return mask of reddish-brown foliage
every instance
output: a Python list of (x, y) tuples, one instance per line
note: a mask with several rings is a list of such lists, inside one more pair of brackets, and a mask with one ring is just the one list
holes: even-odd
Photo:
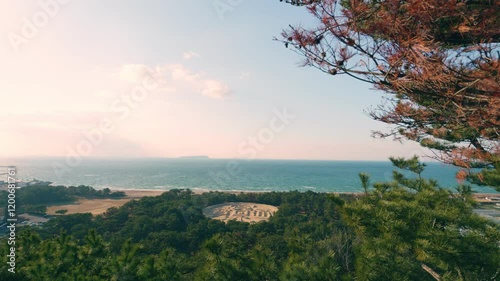
[(391, 136), (413, 140), (435, 151), (433, 158), (468, 169), (474, 167), (493, 168), (497, 170), (495, 181), (486, 183), (500, 187), (500, 61), (500, 1), (482, 0), (469, 1), (435, 0), (340, 0), (291, 0), (286, 2), (300, 6), (305, 6), (318, 21), (317, 27), (310, 29), (292, 26), (283, 32), (281, 41), (305, 58), (304, 65), (313, 66), (330, 75), (347, 75), (359, 80), (373, 84), (375, 88), (390, 94), (388, 102), (369, 112), (370, 117), (396, 126), (389, 132), (377, 132), (376, 135), (384, 137)]

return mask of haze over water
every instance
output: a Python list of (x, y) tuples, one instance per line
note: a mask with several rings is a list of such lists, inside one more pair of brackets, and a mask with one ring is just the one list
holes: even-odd
[[(100, 188), (161, 189), (184, 188), (207, 190), (281, 191), (296, 190), (300, 191), (333, 192), (357, 192), (362, 191), (358, 176), (359, 172), (368, 172), (371, 176), (371, 183), (391, 180), (393, 167), (390, 162), (354, 161), (276, 160), (212, 159), (173, 159), (151, 158), (121, 159), (106, 159), (92, 158), (84, 159), (80, 165), (65, 171), (60, 177), (56, 175), (52, 166), (55, 161), (64, 162), (63, 158), (42, 158), (26, 159), (15, 159), (13, 163), (1, 163), (11, 165), (17, 165), (19, 179), (34, 179), (50, 181), (55, 185), (87, 185)], [(458, 185), (455, 179), (456, 167), (429, 162), (423, 177), (436, 179), (442, 187), (453, 188)], [(495, 193), (494, 189), (486, 187), (475, 187), (476, 192)]]

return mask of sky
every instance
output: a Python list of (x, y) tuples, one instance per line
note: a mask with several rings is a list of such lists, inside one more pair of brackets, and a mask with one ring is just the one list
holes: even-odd
[(305, 9), (270, 0), (197, 0), (193, 1), (71, 0), (8, 0), (0, 3), (0, 62), (0, 96), (2, 107), (0, 111), (0, 157), (62, 156), (79, 155), (83, 157), (170, 157), (205, 155), (214, 158), (355, 160), (384, 160), (391, 156), (422, 155), (426, 152), (416, 144), (374, 139), (370, 136), (373, 130), (388, 130), (387, 125), (370, 119), (364, 112), (382, 102), (383, 93), (371, 90), (370, 85), (341, 76), (330, 76), (311, 68), (299, 67), (300, 57), (272, 39), (290, 24), (310, 26), (315, 22)]

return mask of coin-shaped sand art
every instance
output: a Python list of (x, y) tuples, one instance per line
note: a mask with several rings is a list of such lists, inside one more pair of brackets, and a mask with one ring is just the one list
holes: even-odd
[(253, 223), (268, 220), (272, 216), (273, 216), (278, 209), (278, 207), (270, 205), (253, 203), (243, 202), (230, 202), (226, 203), (210, 206), (203, 209), (203, 214), (208, 217), (226, 222), (230, 220), (235, 220), (243, 222), (248, 222)]

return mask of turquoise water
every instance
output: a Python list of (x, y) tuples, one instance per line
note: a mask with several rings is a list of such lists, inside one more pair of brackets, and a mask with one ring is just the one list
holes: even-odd
[[(389, 162), (339, 161), (268, 160), (200, 159), (158, 159), (154, 158), (140, 159), (107, 159), (89, 158), (74, 167), (67, 167), (63, 158), (38, 158), (36, 159), (11, 159), (9, 163), (0, 163), (4, 165), (17, 165), (18, 178), (43, 180), (62, 185), (87, 185), (100, 188), (160, 189), (183, 188), (210, 190), (284, 191), (294, 190), (305, 191), (310, 190), (320, 192), (353, 192), (362, 191), (357, 173), (364, 172), (371, 174), (372, 182), (390, 180), (393, 168)], [(428, 163), (424, 176), (438, 180), (442, 187), (453, 188), (458, 184), (454, 178), (457, 168), (437, 163)], [(476, 187), (477, 192), (495, 192), (492, 188), (484, 187)], [(54, 169), (54, 165), (59, 166), (59, 169)], [(64, 170), (60, 165), (65, 165)]]

